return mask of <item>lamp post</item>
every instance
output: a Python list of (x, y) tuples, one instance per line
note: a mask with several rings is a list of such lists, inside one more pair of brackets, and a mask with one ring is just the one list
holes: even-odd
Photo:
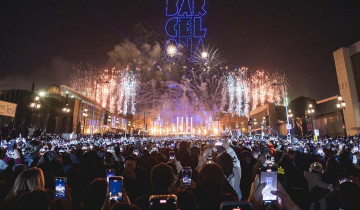
[[(69, 109), (68, 104), (66, 104), (66, 105), (62, 110), (63, 113), (65, 114), (70, 112), (70, 107)], [(62, 117), (62, 122), (61, 126), (63, 129), (63, 123), (64, 125), (63, 120), (63, 119)], [(66, 118), (65, 120), (65, 129), (66, 127)]]
[[(293, 127), (294, 122), (293, 118), (294, 116), (291, 110), (289, 108), (288, 113), (289, 118), (291, 118), (292, 129), (294, 127), (294, 125)], [(294, 135), (294, 130), (293, 133)], [(290, 133), (291, 133), (291, 132), (290, 131)]]
[(254, 121), (255, 129), (254, 134), (256, 138), (257, 130), (256, 131), (257, 127), (256, 129), (257, 121), (255, 118)]
[(344, 114), (343, 112), (346, 106), (346, 104), (342, 97), (340, 96), (338, 96), (338, 100), (337, 105), (338, 110), (341, 112), (343, 124), (343, 128), (345, 137), (347, 137), (346, 127), (344, 118)]
[(284, 100), (286, 112), (287, 126), (286, 124), (287, 134), (287, 140), (290, 141), (291, 141), (291, 135), (289, 127), (288, 128), (289, 123), (288, 108), (287, 98), (286, 87), (285, 83), (284, 82), (280, 84), (274, 83), (270, 84), (274, 86), (276, 85), (281, 86), (283, 87), (284, 95)]
[[(34, 116), (34, 113), (35, 111), (40, 109), (41, 107), (40, 98), (39, 96), (35, 96), (34, 100), (30, 105), (31, 110), (32, 108), (32, 116)], [(31, 119), (31, 125), (33, 128), (33, 119)]]
[(309, 104), (308, 107), (307, 113), (311, 122), (312, 128), (312, 135), (314, 133), (313, 130), (314, 132), (313, 121), (313, 116), (315, 111), (312, 104)]
[(84, 118), (83, 129), (83, 134), (85, 134), (86, 119), (86, 118), (88, 115), (87, 111), (89, 110), (85, 108), (82, 114)]

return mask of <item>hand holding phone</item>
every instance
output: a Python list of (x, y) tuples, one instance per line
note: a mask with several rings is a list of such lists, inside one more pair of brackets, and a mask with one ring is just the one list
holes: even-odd
[(271, 191), (273, 191), (277, 190), (278, 186), (277, 185), (278, 181), (277, 180), (277, 172), (275, 171), (269, 171), (269, 170), (265, 172), (261, 172), (260, 177), (260, 183), (266, 183), (266, 185), (263, 189), (262, 191), (263, 199), (264, 202), (267, 203), (278, 200), (277, 199), (277, 196), (271, 193)]

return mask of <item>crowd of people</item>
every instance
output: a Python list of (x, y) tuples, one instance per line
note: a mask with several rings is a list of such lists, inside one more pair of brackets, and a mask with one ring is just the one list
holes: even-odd
[[(150, 209), (149, 198), (153, 195), (176, 195), (176, 208), (181, 210), (204, 209), (219, 209), (223, 202), (243, 202), (257, 209), (360, 209), (360, 193), (359, 140), (358, 136), (333, 138), (305, 139), (290, 141), (267, 137), (259, 139), (236, 137), (153, 137), (95, 136), (81, 136), (76, 139), (64, 139), (57, 135), (43, 133), (37, 137), (25, 138), (14, 138), (2, 136), (0, 154), (0, 209), (103, 209)], [(123, 177), (122, 202), (114, 202), (110, 200), (109, 185), (106, 170), (113, 169), (114, 175)], [(276, 198), (273, 202), (265, 202), (264, 193), (268, 183), (261, 178), (261, 172), (276, 172), (275, 188), (267, 192)], [(57, 198), (55, 191), (56, 177), (66, 177), (65, 197)], [(188, 172), (185, 180), (184, 171)]]

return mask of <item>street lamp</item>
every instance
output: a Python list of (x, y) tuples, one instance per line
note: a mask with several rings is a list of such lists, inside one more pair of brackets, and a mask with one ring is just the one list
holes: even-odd
[(312, 104), (309, 104), (308, 106), (307, 113), (311, 121), (312, 129), (312, 133), (314, 129), (313, 124), (313, 117), (312, 116), (314, 115), (315, 111)]
[(291, 141), (291, 138), (290, 127), (288, 126), (289, 124), (288, 106), (287, 99), (286, 86), (284, 82), (280, 84), (274, 83), (270, 84), (274, 86), (276, 85), (281, 86), (283, 86), (284, 95), (284, 99), (286, 111), (287, 125), (286, 124), (287, 132), (287, 140), (290, 141)]
[[(41, 107), (40, 97), (39, 96), (35, 96), (34, 100), (31, 104), (30, 102), (30, 107), (32, 110), (32, 116), (34, 116), (34, 112), (35, 110), (39, 110)], [(32, 121), (33, 121), (31, 118), (31, 126), (33, 126), (32, 123), (33, 125)]]
[(342, 97), (340, 96), (338, 96), (338, 100), (337, 105), (336, 105), (338, 109), (341, 113), (343, 122), (343, 127), (345, 138), (347, 135), (345, 123), (344, 117), (344, 113), (343, 113), (346, 106), (346, 104)]
[(61, 110), (65, 113), (69, 113), (70, 111), (70, 109), (68, 107), (68, 105)]
[(288, 115), (290, 118), (294, 118), (292, 117), (294, 116), (291, 110), (288, 110)]
[(87, 114), (88, 110), (89, 109), (85, 108), (82, 114), (84, 118), (83, 129), (83, 134), (85, 134), (86, 120), (87, 116), (88, 118), (88, 112)]
[[(70, 112), (70, 110), (68, 106), (68, 104), (66, 104), (66, 105), (62, 110), (63, 114), (64, 112), (65, 114)], [(61, 129), (63, 128), (63, 123), (64, 125), (63, 120), (63, 118), (62, 120)], [(66, 128), (66, 121), (67, 121), (65, 117), (65, 130)]]

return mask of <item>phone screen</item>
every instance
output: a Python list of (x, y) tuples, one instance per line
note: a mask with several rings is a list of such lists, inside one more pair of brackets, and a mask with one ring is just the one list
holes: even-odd
[(268, 171), (266, 172), (261, 172), (260, 177), (260, 183), (266, 183), (266, 185), (262, 191), (263, 199), (264, 203), (265, 202), (275, 201), (277, 198), (277, 196), (272, 194), (271, 191), (276, 190), (277, 190), (277, 172)]
[(188, 168), (186, 168), (182, 170), (182, 184), (186, 186), (187, 186), (191, 185), (192, 170)]
[(56, 199), (65, 199), (65, 194), (66, 178), (64, 177), (58, 177), (56, 178), (55, 189), (56, 195)]
[(113, 177), (109, 177), (109, 188), (110, 200), (116, 200), (121, 202), (123, 200), (122, 197), (122, 183), (123, 185), (122, 177), (118, 177), (114, 176)]
[(169, 158), (170, 160), (174, 160), (175, 156), (174, 158), (174, 151), (169, 151)]
[(13, 145), (14, 144), (9, 144), (7, 145), (8, 151), (8, 152), (12, 152), (10, 153), (14, 152)]
[(114, 169), (107, 169), (106, 172), (107, 181), (109, 181), (109, 177), (111, 177), (115, 176), (115, 174)]
[(161, 197), (162, 196), (154, 198), (151, 197), (150, 200), (150, 210), (176, 210), (177, 208), (177, 202), (175, 198), (173, 197), (169, 197), (167, 196)]
[(356, 156), (354, 154), (353, 157), (353, 164), (356, 165), (358, 164), (358, 161)]
[(248, 202), (242, 201), (226, 202), (226, 201), (222, 203), (220, 207), (220, 210), (251, 210), (253, 209), (251, 204)]
[(208, 156), (207, 159), (207, 163), (209, 164), (213, 163), (213, 156)]

